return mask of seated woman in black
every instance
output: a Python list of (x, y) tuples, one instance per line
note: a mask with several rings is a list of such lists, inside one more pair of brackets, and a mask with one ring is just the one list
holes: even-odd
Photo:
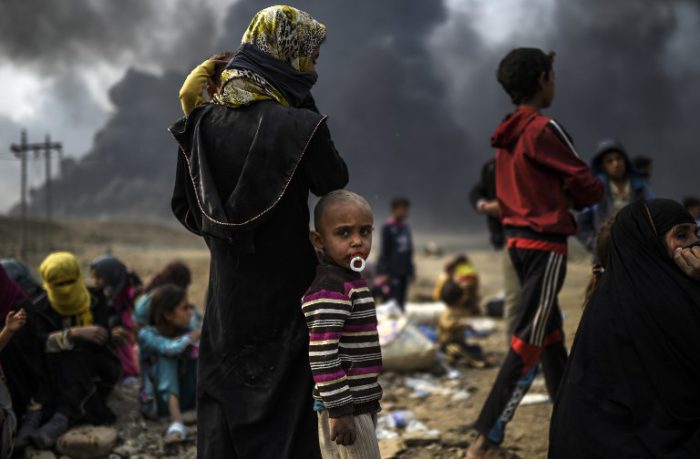
[(39, 268), (46, 294), (35, 301), (29, 311), (30, 321), (34, 321), (38, 337), (43, 346), (46, 372), (50, 390), (46, 397), (45, 413), (52, 413), (48, 421), (28, 437), (39, 448), (51, 448), (58, 438), (72, 425), (80, 423), (92, 423), (97, 424), (113, 422), (115, 417), (106, 404), (106, 398), (120, 377), (121, 371), (119, 359), (108, 347), (109, 333), (107, 329), (108, 313), (105, 298), (100, 292), (88, 290), (84, 285), (79, 263), (71, 253), (57, 252), (48, 256)]
[(670, 200), (657, 200), (633, 203), (619, 212), (612, 228), (606, 270), (599, 280), (581, 320), (563, 381), (557, 397), (551, 422), (549, 457), (554, 459), (599, 458), (700, 458), (700, 299), (700, 282), (685, 275), (673, 259), (674, 250), (698, 243), (696, 222), (680, 204)]

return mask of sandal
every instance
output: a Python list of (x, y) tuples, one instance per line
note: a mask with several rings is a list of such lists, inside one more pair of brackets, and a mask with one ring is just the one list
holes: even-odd
[(171, 444), (183, 442), (187, 437), (188, 433), (188, 429), (181, 421), (176, 421), (171, 423), (166, 432), (164, 439), (165, 444)]

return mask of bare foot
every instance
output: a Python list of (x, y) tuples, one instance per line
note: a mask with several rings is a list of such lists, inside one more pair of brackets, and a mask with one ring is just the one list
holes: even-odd
[(479, 435), (470, 446), (467, 452), (467, 459), (514, 459), (515, 457), (497, 445), (488, 440), (485, 436)]

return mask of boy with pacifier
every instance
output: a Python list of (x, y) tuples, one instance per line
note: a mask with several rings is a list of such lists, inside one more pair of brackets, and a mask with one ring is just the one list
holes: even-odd
[(319, 200), (314, 212), (315, 231), (311, 231), (310, 238), (320, 257), (315, 278), (302, 300), (302, 309), (310, 332), (309, 359), (315, 383), (314, 393), (315, 409), (318, 413), (320, 447), (324, 458), (339, 457), (346, 458), (379, 459), (380, 455), (375, 433), (376, 417), (383, 391), (377, 379), (382, 369), (381, 351), (378, 339), (375, 305), (366, 281), (360, 276), (372, 246), (373, 216), (371, 208), (364, 198), (350, 191), (336, 190)]

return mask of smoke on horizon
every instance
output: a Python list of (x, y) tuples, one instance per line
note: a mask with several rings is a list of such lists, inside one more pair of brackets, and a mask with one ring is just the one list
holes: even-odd
[[(479, 174), (482, 162), (493, 154), (488, 142), (491, 133), (510, 106), (494, 75), (499, 59), (515, 46), (537, 46), (556, 51), (557, 97), (551, 111), (573, 135), (582, 157), (586, 160), (598, 139), (614, 135), (625, 144), (632, 155), (643, 154), (655, 158), (654, 186), (658, 194), (678, 199), (685, 194), (696, 193), (694, 172), (698, 165), (693, 131), (684, 127), (700, 97), (695, 87), (700, 69), (693, 52), (700, 48), (700, 5), (690, 0), (665, 2), (626, 0), (614, 3), (598, 0), (570, 3), (538, 1), (519, 11), (519, 26), (495, 44), (485, 40), (480, 3), (471, 1), (456, 9), (448, 3), (391, 0), (369, 4), (336, 0), (300, 0), (294, 4), (327, 25), (329, 32), (318, 66), (320, 78), (314, 92), (320, 110), (330, 115), (329, 123), (337, 148), (349, 163), (352, 189), (367, 196), (381, 215), (392, 195), (407, 195), (414, 203), (413, 217), (420, 226), (436, 229), (453, 228), (480, 221), (469, 208), (466, 195)], [(241, 0), (230, 6), (220, 34), (212, 33), (214, 18), (207, 8), (185, 10), (192, 18), (169, 24), (167, 33), (157, 28), (166, 26), (148, 2), (128, 2), (116, 12), (92, 2), (68, 3), (50, 1), (48, 10), (59, 18), (43, 30), (38, 19), (26, 19), (40, 37), (28, 37), (7, 19), (0, 19), (0, 54), (28, 65), (39, 55), (53, 69), (61, 69), (66, 55), (80, 56), (70, 64), (79, 67), (102, 57), (120, 60), (149, 53), (161, 73), (152, 74), (138, 70), (128, 71), (109, 93), (113, 110), (87, 155), (68, 170), (59, 188), (67, 215), (171, 218), (168, 211), (176, 147), (164, 129), (180, 115), (176, 93), (190, 66), (223, 49), (235, 49), (247, 24), (261, 4), (252, 0)], [(90, 27), (70, 32), (70, 38), (56, 44), (58, 37), (76, 24), (63, 10), (83, 5), (85, 17), (97, 16), (103, 36)], [(26, 2), (13, 0), (7, 3), (20, 11)], [(41, 210), (41, 190), (34, 195)], [(493, 27), (506, 27), (496, 19)]]

